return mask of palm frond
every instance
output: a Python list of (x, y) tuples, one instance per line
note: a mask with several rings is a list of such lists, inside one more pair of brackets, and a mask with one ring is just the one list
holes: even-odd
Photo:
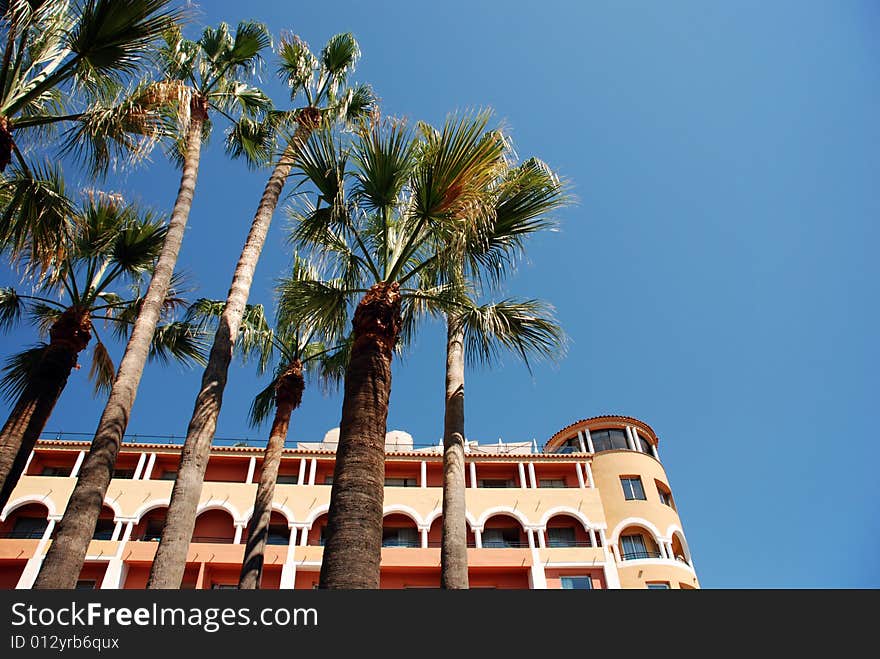
[(149, 359), (159, 361), (166, 365), (173, 359), (184, 365), (189, 366), (195, 364), (203, 366), (207, 363), (206, 352), (208, 348), (207, 337), (190, 324), (182, 321), (176, 321), (157, 326), (150, 348)]
[(26, 307), (25, 302), (12, 287), (4, 287), (0, 289), (0, 331), (8, 331), (20, 322), (21, 316)]
[(57, 307), (51, 306), (41, 302), (30, 304), (28, 311), (30, 318), (36, 325), (40, 337), (48, 337), (51, 328), (58, 320), (62, 314), (63, 310)]
[(278, 324), (282, 326), (287, 324), (298, 327), (318, 327), (332, 335), (343, 335), (347, 330), (349, 302), (354, 292), (345, 288), (337, 281), (308, 281), (287, 279), (281, 281), (276, 288), (278, 297), (277, 306)]
[(5, 360), (2, 369), (2, 377), (0, 377), (0, 395), (10, 404), (21, 396), (27, 386), (34, 378), (38, 366), (48, 348), (48, 343), (40, 343), (23, 351), (12, 355)]
[(271, 120), (267, 118), (260, 120), (247, 116), (242, 116), (233, 124), (227, 132), (225, 145), (227, 154), (234, 159), (243, 158), (249, 167), (253, 169), (264, 165), (270, 162), (275, 153), (277, 145), (277, 129)]
[(295, 98), (297, 94), (311, 86), (319, 60), (309, 50), (308, 44), (295, 35), (285, 35), (280, 41), (277, 54), (280, 61), (278, 73), (287, 84), (291, 91), (291, 99)]
[(251, 427), (258, 427), (270, 419), (273, 415), (275, 408), (276, 385), (278, 373), (276, 373), (276, 377), (262, 390), (256, 395), (251, 404), (248, 416), (248, 422)]
[(115, 377), (115, 367), (106, 347), (102, 342), (97, 341), (92, 351), (92, 360), (88, 378), (93, 381), (94, 387), (94, 395), (97, 396), (103, 393), (109, 394)]
[(454, 329), (463, 331), (466, 358), (472, 363), (489, 365), (497, 361), (502, 351), (509, 351), (519, 356), (531, 372), (531, 359), (544, 359), (556, 361), (564, 356), (567, 346), (566, 335), (556, 321), (553, 307), (546, 302), (532, 299), (527, 300), (507, 299), (496, 303), (479, 306), (475, 305), (454, 315), (452, 325)]

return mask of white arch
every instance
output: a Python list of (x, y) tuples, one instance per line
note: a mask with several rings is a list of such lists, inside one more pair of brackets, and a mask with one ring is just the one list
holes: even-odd
[(329, 512), (329, 504), (324, 504), (313, 509), (302, 524), (310, 528), (313, 524), (320, 516)]
[(591, 528), (595, 528), (585, 514), (575, 508), (568, 506), (559, 506), (550, 509), (543, 515), (539, 523), (540, 526), (545, 527), (548, 521), (553, 517), (559, 515), (567, 515), (575, 518), (582, 523), (586, 532)]
[(122, 513), (121, 507), (114, 501), (109, 499), (105, 497), (102, 505), (106, 506), (112, 510), (114, 514), (114, 522), (126, 517)]
[(21, 507), (33, 503), (42, 505), (46, 507), (48, 511), (47, 517), (56, 515), (56, 509), (53, 501), (46, 495), (41, 495), (31, 494), (16, 499), (6, 505), (0, 518), (0, 522), (5, 522), (9, 514)]
[(136, 524), (140, 523), (144, 515), (155, 509), (165, 507), (167, 508), (170, 504), (170, 499), (159, 499), (157, 500), (153, 500), (142, 505), (135, 513), (132, 517)]
[(616, 544), (621, 531), (630, 526), (639, 526), (651, 532), (655, 543), (659, 543), (659, 539), (662, 537), (658, 529), (650, 522), (643, 518), (630, 517), (623, 520), (615, 527), (609, 539), (610, 544)]
[(390, 514), (402, 514), (412, 519), (416, 523), (417, 527), (421, 527), (425, 525), (421, 517), (417, 511), (409, 506), (402, 504), (392, 504), (383, 508), (383, 519)]
[(211, 510), (221, 509), (229, 513), (232, 517), (235, 524), (241, 523), (242, 518), (238, 511), (226, 500), (210, 499), (198, 505), (196, 512), (196, 517), (202, 513)]
[(666, 536), (671, 542), (676, 534), (677, 535), (681, 544), (683, 550), (685, 554), (685, 558), (688, 564), (692, 565), (691, 555), (688, 544), (683, 531), (677, 524), (671, 524), (666, 531)]
[[(295, 517), (293, 513), (289, 508), (274, 501), (273, 500), (271, 507), (272, 511), (280, 512), (284, 516), (287, 521), (289, 526), (294, 525), (295, 521)], [(253, 514), (254, 508), (252, 505), (245, 513), (243, 518), (246, 523), (250, 523)]]
[[(434, 521), (442, 516), (442, 508), (436, 508), (427, 517), (425, 521), (425, 527), (430, 528)], [(466, 511), (466, 520), (469, 526), (472, 528), (476, 525), (476, 520), (469, 511)]]
[(498, 506), (485, 510), (478, 521), (478, 527), (484, 527), (486, 521), (491, 517), (500, 514), (506, 514), (515, 518), (520, 522), (524, 530), (531, 525), (526, 517), (520, 512), (509, 506)]

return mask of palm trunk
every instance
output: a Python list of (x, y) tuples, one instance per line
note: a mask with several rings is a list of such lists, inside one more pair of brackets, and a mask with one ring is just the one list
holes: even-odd
[(50, 329), (50, 342), (44, 351), (33, 374), (0, 432), (0, 512), (5, 507), (23, 472), (29, 456), (46, 425), (76, 363), (79, 354), (87, 345), (91, 337), (92, 324), (88, 310), (77, 307), (67, 308)]
[(182, 242), (194, 195), (200, 159), (203, 123), (207, 118), (207, 101), (194, 95), (191, 105), (191, 120), (187, 135), (187, 145), (180, 186), (164, 243), (140, 311), (136, 319), (110, 394), (88, 453), (53, 542), (34, 585), (38, 589), (74, 589), (88, 549), (113, 472), (154, 334), (167, 294)]
[(260, 589), (264, 560), (264, 554), (268, 536), (275, 487), (280, 464), (292, 412), (299, 407), (304, 387), (302, 363), (296, 359), (281, 376), (276, 386), (276, 411), (265, 453), (249, 529), (239, 584), (240, 589)]
[(9, 124), (9, 121), (7, 117), (0, 115), (0, 172), (4, 171), (11, 161), (14, 146), (14, 142)]
[(179, 588), (185, 568), (186, 555), (194, 527), (197, 507), (201, 493), (208, 456), (215, 432), (234, 347), (247, 301), (255, 269), (276, 207), (297, 151), (312, 130), (300, 123), (293, 138), (275, 168), (266, 186), (234, 273), (233, 279), (221, 317), (189, 424), (164, 529), (151, 571), (148, 588)]
[(464, 445), (465, 437), (464, 410), (464, 371), (463, 330), (454, 328), (454, 319), (447, 315), (447, 343), (443, 475), (443, 510), (441, 564), (441, 586), (446, 589), (465, 589), (469, 587), (468, 575)]
[(320, 589), (379, 589), (384, 483), (384, 446), (388, 405), (391, 388), (391, 364), (393, 351), (401, 326), (399, 284), (382, 282), (373, 286), (357, 306), (353, 321), (353, 345), (345, 376), (343, 406), (328, 518), (327, 533), (320, 575)]

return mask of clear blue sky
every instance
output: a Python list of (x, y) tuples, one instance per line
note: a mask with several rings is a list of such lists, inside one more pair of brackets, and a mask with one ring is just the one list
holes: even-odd
[[(878, 238), (880, 150), (880, 6), (875, 2), (502, 2), (282, 2), (203, 2), (199, 22), (262, 20), (276, 33), (291, 29), (317, 49), (335, 32), (354, 31), (364, 53), (355, 78), (375, 86), (385, 113), (440, 123), (448, 111), (491, 105), (510, 128), (520, 156), (539, 155), (571, 180), (580, 203), (558, 214), (563, 230), (539, 238), (509, 289), (512, 294), (543, 297), (554, 303), (572, 341), (566, 361), (528, 373), (511, 359), (495, 372), (469, 372), (467, 383), (467, 435), (482, 442), (545, 439), (579, 418), (608, 413), (632, 415), (653, 425), (704, 587), (880, 587), (880, 522), (874, 497), (878, 374)], [(219, 133), (205, 154), (180, 264), (199, 283), (201, 295), (222, 298), (267, 174), (224, 160)], [(388, 429), (406, 429), (420, 442), (438, 440), (442, 431), (444, 345), (439, 326), (426, 327), (409, 359), (396, 364)], [(144, 376), (129, 432), (181, 435), (185, 432), (201, 372), (153, 367)], [(90, 398), (85, 369), (73, 375), (48, 429), (92, 432), (104, 403)], [(177, 174), (156, 154), (153, 164), (110, 184), (168, 212), (177, 188)], [(251, 397), (262, 385), (249, 368), (233, 367), (217, 436), (257, 438), (244, 419)], [(313, 441), (339, 422), (340, 399), (312, 389), (292, 422), (291, 439)], [(257, 276), (251, 301), (270, 304), (272, 283), (289, 261), (282, 241), (285, 218), (278, 212)], [(29, 328), (3, 337), (4, 355), (35, 339)], [(284, 103), (283, 89), (273, 81), (267, 86), (277, 102)]]

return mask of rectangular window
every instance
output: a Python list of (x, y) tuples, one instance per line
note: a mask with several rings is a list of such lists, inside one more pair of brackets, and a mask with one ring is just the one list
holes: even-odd
[(271, 525), (268, 530), (267, 544), (272, 545), (287, 545), (290, 538), (290, 531), (286, 526), (280, 525)]
[(672, 508), (673, 506), (671, 495), (667, 492), (663, 491), (662, 489), (658, 488), (658, 492), (661, 503), (662, 503)]
[(623, 488), (625, 500), (646, 500), (646, 498), (640, 477), (621, 477), (621, 481)]
[(621, 536), (620, 540), (623, 560), (632, 560), (649, 558), (645, 545), (643, 537), (637, 534)]
[(590, 577), (586, 576), (571, 576), (569, 577), (561, 577), (562, 589), (585, 589), (587, 590), (592, 589), (592, 582)]
[(544, 488), (566, 488), (566, 483), (564, 479), (539, 479), (539, 487)]
[(19, 517), (16, 521), (9, 537), (21, 539), (41, 539), (48, 525), (48, 520), (45, 518)]
[(670, 586), (668, 582), (649, 582), (646, 584), (648, 589), (670, 589)]
[(279, 474), (276, 479), (276, 484), (287, 484), (296, 485), (298, 482), (298, 476), (295, 474)]
[(76, 590), (83, 590), (87, 589), (91, 590), (96, 588), (96, 580), (77, 580), (75, 587)]
[(115, 523), (113, 519), (99, 519), (96, 526), (93, 536), (93, 540), (110, 540), (113, 534), (115, 527)]
[(388, 487), (417, 487), (418, 485), (417, 481), (413, 478), (386, 478), (384, 484)]
[(44, 467), (41, 472), (41, 476), (66, 477), (70, 476), (73, 467), (66, 467), (50, 466), (48, 467)]
[(484, 548), (512, 548), (520, 546), (520, 534), (518, 528), (492, 528), (490, 529), (485, 529), (482, 534), (482, 544)]
[(574, 527), (552, 527), (547, 529), (547, 542), (549, 547), (572, 547), (576, 546), (576, 535)]
[(406, 527), (395, 527), (391, 528), (383, 528), (382, 547), (419, 547), (420, 545), (418, 530), (414, 528)]
[(161, 534), (163, 529), (164, 523), (162, 520), (149, 520), (142, 538), (143, 541), (154, 541), (158, 542), (161, 538)]
[(478, 479), (478, 486), (482, 488), (512, 488), (516, 486), (513, 480), (503, 479)]
[(177, 470), (163, 470), (158, 480), (176, 480), (177, 474)]
[(115, 479), (132, 479), (134, 475), (134, 469), (115, 469), (112, 477)]

